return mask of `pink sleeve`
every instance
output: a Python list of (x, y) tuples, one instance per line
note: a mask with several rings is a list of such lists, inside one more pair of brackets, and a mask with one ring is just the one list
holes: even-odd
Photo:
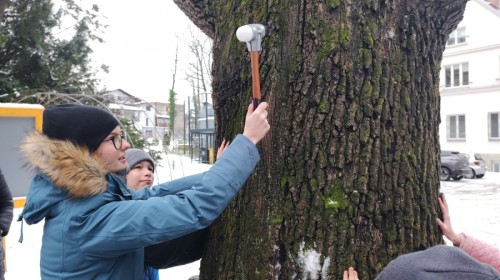
[(500, 249), (494, 246), (474, 238), (463, 233), (460, 233), (461, 239), (460, 248), (464, 250), (468, 255), (481, 262), (489, 265), (495, 269), (496, 271), (500, 272)]

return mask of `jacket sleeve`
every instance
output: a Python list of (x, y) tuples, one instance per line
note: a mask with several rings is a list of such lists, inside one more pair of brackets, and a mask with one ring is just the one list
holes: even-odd
[(158, 197), (160, 196), (173, 195), (185, 190), (192, 188), (194, 184), (196, 184), (202, 178), (203, 174), (202, 172), (201, 174), (197, 174), (188, 176), (157, 185), (151, 188), (144, 188), (135, 191), (131, 190), (130, 191), (134, 200), (142, 200), (157, 196)]
[(197, 176), (189, 176), (187, 185), (182, 180), (177, 182), (181, 187), (177, 188), (171, 184), (161, 184), (152, 191), (167, 195), (161, 196), (152, 195), (148, 200), (132, 200), (112, 202), (104, 205), (86, 217), (82, 217), (78, 240), (83, 253), (90, 257), (113, 257), (121, 255), (129, 251), (172, 239), (204, 228), (211, 224), (223, 211), (238, 192), (252, 173), (260, 158), (256, 147), (249, 139), (242, 135), (238, 135), (233, 142), (213, 166), (206, 172)]
[(0, 223), (1, 235), (5, 237), (8, 233), (13, 219), (13, 198), (9, 188), (3, 174), (0, 169)]
[(467, 235), (461, 232), (461, 241), (460, 248), (464, 250), (468, 255), (481, 262), (489, 265), (495, 269), (496, 271), (500, 272), (500, 252), (499, 248)]

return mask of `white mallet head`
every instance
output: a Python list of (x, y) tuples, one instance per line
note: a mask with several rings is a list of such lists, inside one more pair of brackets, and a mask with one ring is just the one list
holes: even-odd
[(237, 38), (241, 41), (247, 43), (247, 47), (249, 51), (261, 51), (261, 43), (262, 39), (265, 35), (265, 29), (264, 25), (260, 24), (248, 24), (243, 26), (242, 26), (237, 29), (236, 34)]
[(239, 41), (243, 42), (247, 42), (251, 41), (254, 35), (252, 28), (248, 25), (244, 25), (244, 26), (239, 27), (236, 32), (236, 35)]

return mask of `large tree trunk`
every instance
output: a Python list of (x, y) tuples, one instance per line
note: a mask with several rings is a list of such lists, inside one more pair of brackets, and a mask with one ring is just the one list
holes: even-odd
[(230, 1), (192, 1), (174, 0), (182, 8), (195, 6), (204, 13), (188, 13), (195, 23), (208, 16), (208, 23), (198, 25), (205, 29), (213, 22), (213, 29), (204, 32), (214, 36), (213, 98), (216, 115), (217, 142), (241, 132), (245, 113), (251, 97), (251, 75), (249, 58), (245, 45), (237, 40), (234, 33), (241, 24), (262, 23), (268, 28), (260, 58), (263, 99), (269, 103), (271, 131), (260, 145), (262, 161), (244, 189), (211, 229), (210, 242), (202, 260), (200, 279), (340, 279), (342, 270), (351, 265), (356, 267), (362, 279), (373, 279), (388, 262), (401, 254), (422, 249), (443, 242), (435, 221), (438, 214), (439, 170), (439, 100), (438, 81), (441, 58), (448, 35), (461, 20), (467, 0), (383, 1)]

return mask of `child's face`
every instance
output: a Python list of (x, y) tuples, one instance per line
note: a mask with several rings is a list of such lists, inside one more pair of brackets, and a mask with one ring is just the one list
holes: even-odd
[(127, 187), (131, 189), (137, 190), (141, 189), (145, 187), (149, 187), (153, 184), (154, 178), (153, 165), (148, 161), (141, 161), (135, 165), (131, 168), (127, 175)]
[(119, 141), (115, 141), (116, 143), (112, 140), (115, 137), (120, 137), (121, 133), (121, 129), (118, 125), (103, 141), (95, 152), (95, 156), (103, 163), (108, 172), (117, 172), (123, 170), (127, 168), (127, 164), (125, 156), (125, 151), (131, 146), (125, 139), (121, 139), (121, 146), (116, 146), (120, 149), (115, 149), (115, 145), (120, 143)]

